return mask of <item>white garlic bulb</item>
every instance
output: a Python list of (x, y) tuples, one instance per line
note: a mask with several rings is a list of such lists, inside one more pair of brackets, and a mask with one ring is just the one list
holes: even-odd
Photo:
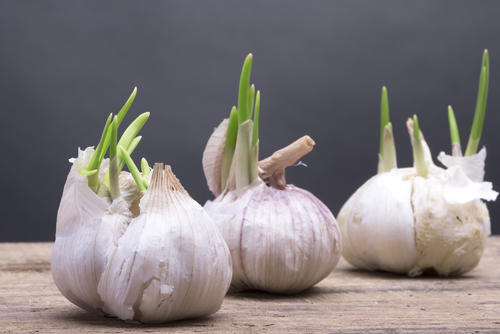
[[(141, 115), (126, 129), (118, 142), (117, 135), (118, 127), (135, 96), (135, 89), (131, 96), (117, 116), (109, 115), (101, 139), (95, 150), (91, 147), (79, 152), (78, 158), (69, 160), (73, 163), (65, 185), (57, 217), (56, 239), (52, 255), (51, 267), (54, 280), (61, 293), (76, 305), (88, 310), (98, 311), (127, 320), (136, 320), (148, 323), (157, 323), (212, 314), (218, 310), (229, 287), (232, 275), (231, 258), (228, 248), (215, 224), (201, 206), (190, 197), (173, 174), (169, 166), (164, 170), (163, 164), (155, 164), (153, 174), (145, 158), (141, 162), (141, 172), (129, 156), (142, 137), (135, 137), (150, 115), (146, 113)], [(126, 163), (131, 173), (120, 171)], [(109, 146), (109, 159), (103, 158)]]
[[(155, 164), (149, 188), (143, 196), (135, 186), (135, 197), (128, 193), (110, 203), (107, 199), (98, 197), (88, 186), (86, 177), (78, 173), (74, 166), (70, 171), (59, 209), (57, 230), (51, 265), (54, 280), (61, 293), (75, 304), (88, 310), (96, 310), (127, 320), (136, 320), (147, 323), (157, 323), (212, 314), (218, 310), (229, 287), (232, 274), (230, 252), (213, 221), (199, 204), (194, 201), (182, 187), (167, 165), (165, 172), (162, 164)], [(129, 210), (134, 200), (140, 198), (140, 213), (135, 215)], [(122, 190), (127, 188), (131, 179), (130, 174), (126, 173)]]
[[(434, 166), (430, 166), (427, 178), (418, 176), (415, 168), (394, 169), (374, 176), (358, 189), (343, 206), (338, 215), (338, 220), (342, 233), (344, 245), (343, 256), (352, 264), (357, 267), (370, 270), (380, 270), (416, 276), (428, 269), (434, 269), (440, 276), (459, 275), (469, 271), (477, 265), (483, 252), (485, 240), (490, 232), (490, 222), (487, 207), (480, 199), (494, 200), (498, 194), (491, 190), (491, 182), (473, 182), (462, 168), (455, 166), (444, 169)], [(485, 158), (485, 148), (478, 154)]]
[(494, 201), (499, 193), (493, 191), (491, 182), (483, 182), (486, 148), (475, 154), (479, 141), (486, 106), (484, 89), (488, 66), (483, 57), (480, 91), (473, 128), (467, 149), (463, 158), (453, 109), (449, 108), (449, 116), (453, 157), (441, 152), (438, 158), (446, 168), (441, 168), (434, 165), (430, 151), (419, 128), (417, 116), (408, 120), (407, 125), (412, 142), (414, 157), (414, 168), (397, 168), (394, 141), (389, 115), (387, 92), (384, 86), (382, 92), (381, 115), (381, 143), (379, 159), (379, 173), (371, 178), (352, 195), (339, 212), (338, 219), (344, 243), (343, 255), (348, 262), (359, 268), (370, 270), (380, 270), (415, 276), (432, 269), (441, 276), (460, 275), (472, 270), (480, 261), (487, 237), (490, 233), (490, 221), (487, 207), (481, 200)]
[[(305, 136), (259, 163), (258, 158), (258, 124), (261, 92), (257, 91), (254, 102), (255, 87), (249, 85), (252, 58), (250, 54), (244, 62), (240, 83), (239, 106), (232, 109), (230, 118), (223, 121), (214, 131), (208, 142), (203, 155), (203, 166), (208, 186), (216, 197), (214, 201), (207, 201), (205, 208), (215, 221), (230, 249), (233, 266), (233, 277), (231, 285), (233, 290), (256, 289), (276, 293), (297, 293), (312, 286), (327, 276), (335, 267), (340, 257), (341, 247), (340, 231), (333, 215), (323, 203), (309, 192), (292, 185), (287, 185), (285, 179), (285, 168), (294, 164), (304, 155), (312, 150), (314, 142), (309, 136)], [(253, 120), (249, 117), (253, 114)]]

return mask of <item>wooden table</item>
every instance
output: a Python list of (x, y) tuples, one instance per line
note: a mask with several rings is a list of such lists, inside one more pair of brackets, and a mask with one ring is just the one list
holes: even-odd
[(158, 326), (147, 326), (136, 323), (129, 323), (84, 311), (73, 305), (60, 294), (52, 280), (49, 260), (53, 243), (0, 243), (0, 333), (69, 333), (73, 332), (112, 333), (141, 332), (237, 332), (250, 333), (254, 332), (363, 333), (427, 332), (466, 333), (500, 333), (500, 237), (493, 237), (488, 240), (487, 249), (479, 266), (465, 277), (452, 279), (441, 279), (434, 277), (409, 278), (390, 274), (364, 272), (355, 270), (343, 260), (329, 277), (310, 290), (297, 296), (278, 296), (254, 292), (242, 293), (226, 297), (223, 307), (218, 313), (203, 319), (184, 321)]

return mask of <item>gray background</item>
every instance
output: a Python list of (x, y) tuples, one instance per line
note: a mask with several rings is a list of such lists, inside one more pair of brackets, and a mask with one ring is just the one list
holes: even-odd
[[(500, 2), (488, 1), (193, 1), (61, 1), (0, 1), (0, 93), (2, 160), (0, 164), (2, 216), (0, 227), (0, 241), (53, 240), (59, 201), (70, 164), (67, 159), (77, 154), (77, 148), (96, 144), (107, 114), (117, 111), (134, 86), (138, 86), (138, 97), (125, 122), (142, 112), (151, 111), (150, 121), (142, 131), (143, 139), (134, 155), (136, 162), (144, 155), (151, 162), (162, 161), (173, 165), (174, 171), (194, 198), (202, 203), (211, 197), (202, 174), (201, 157), (204, 146), (212, 130), (236, 102), (238, 79), (242, 62), (248, 52), (254, 52), (253, 80), (262, 92), (261, 123), (261, 158), (304, 134), (309, 134), (318, 142), (315, 150), (303, 160), (310, 166), (289, 168), (288, 181), (312, 191), (337, 214), (344, 201), (377, 170), (379, 94), (382, 84), (388, 85), (392, 120), (394, 125), (399, 165), (405, 167), (412, 163), (411, 147), (405, 128), (405, 119), (416, 113), (435, 157), (442, 150), (450, 151), (446, 106), (451, 103), (455, 109), (464, 145), (472, 122), (482, 50), (488, 48), (491, 54), (490, 95), (483, 142), (489, 148), (486, 177), (500, 188), (500, 152), (496, 145), (500, 138), (499, 88), (500, 82)], [(499, 203), (489, 203), (493, 230), (500, 233)]]

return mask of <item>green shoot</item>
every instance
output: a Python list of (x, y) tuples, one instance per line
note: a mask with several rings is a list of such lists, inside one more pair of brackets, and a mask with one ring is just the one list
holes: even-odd
[[(139, 136), (135, 137), (127, 148), (127, 150), (128, 154), (132, 155), (132, 153), (140, 142), (142, 138), (142, 136)], [(121, 172), (125, 163), (123, 160), (122, 160), (118, 166), (118, 170)]]
[(255, 86), (253, 83), (250, 87), (249, 96), (250, 100), (249, 101), (249, 107), (250, 113), (249, 118), (250, 120), (253, 116), (254, 105), (255, 97)]
[[(127, 149), (128, 154), (131, 155), (135, 149), (138, 145), (142, 138), (142, 136), (136, 136), (132, 141)], [(121, 172), (125, 164), (125, 161), (118, 154), (117, 159), (117, 174), (119, 175)], [(110, 186), (110, 171), (109, 169), (104, 177), (104, 183), (109, 186)]]
[(476, 105), (473, 122), (467, 146), (465, 153), (466, 156), (472, 155), (476, 153), (478, 149), (483, 127), (486, 108), (489, 84), (489, 55), (487, 50), (484, 50), (483, 56), (480, 75), (478, 92), (477, 96)]
[(397, 167), (396, 151), (394, 141), (392, 123), (390, 122), (385, 126), (384, 131), (383, 141), (384, 149), (384, 156), (379, 155), (378, 174), (389, 171)]
[(231, 110), (226, 135), (226, 147), (234, 149), (234, 148), (236, 144), (236, 140), (238, 129), (238, 114), (237, 110), (235, 106), (233, 106)]
[(223, 154), (221, 166), (221, 176), (220, 183), (221, 189), (225, 189), (229, 174), (235, 150), (236, 143), (238, 132), (238, 114), (237, 110), (235, 106), (233, 106), (230, 115), (227, 128), (226, 135), (226, 146)]
[(220, 189), (236, 189), (240, 190), (251, 183), (258, 177), (258, 128), (260, 104), (260, 92), (256, 91), (255, 84), (250, 85), (250, 80), (253, 58), (251, 53), (246, 58), (243, 64), (240, 77), (238, 95), (238, 107), (233, 107), (230, 114), (226, 134), (226, 141), (221, 164)]
[(143, 176), (148, 177), (151, 172), (151, 169), (146, 159), (144, 158), (142, 158), (141, 161), (141, 174), (142, 172)]
[(121, 146), (125, 148), (128, 148), (131, 144), (148, 119), (150, 115), (150, 113), (149, 112), (145, 112), (137, 117), (127, 128), (122, 135), (118, 143), (118, 146)]
[(135, 99), (137, 91), (137, 87), (134, 87), (134, 88), (131, 94), (125, 103), (122, 107), (117, 116), (117, 125), (119, 126), (121, 123), (126, 114), (130, 108)]
[(238, 123), (240, 124), (251, 118), (250, 117), (249, 103), (250, 85), (250, 76), (252, 67), (252, 63), (253, 57), (251, 53), (245, 59), (241, 73), (239, 86), (238, 103)]
[(122, 146), (118, 146), (118, 153), (120, 157), (124, 160), (131, 174), (139, 189), (142, 191), (146, 190), (141, 174), (130, 156), (130, 155)]
[[(130, 108), (135, 98), (137, 91), (137, 86), (136, 88), (135, 86), (133, 91), (125, 103), (120, 110), (117, 116), (117, 130), (123, 119)], [(104, 143), (103, 148), (99, 157), (99, 160), (102, 161), (105, 155), (106, 151), (110, 144), (110, 134), (109, 132), (105, 139)]]
[(109, 150), (110, 154), (110, 163), (109, 168), (110, 178), (109, 187), (111, 198), (114, 199), (118, 198), (120, 196), (119, 181), (119, 176), (117, 158), (118, 160), (117, 153), (117, 129), (118, 125), (117, 116), (115, 116), (111, 126), (110, 146)]
[(81, 169), (79, 173), (85, 176), (90, 176), (94, 175), (99, 171), (96, 169), (90, 170), (86, 169)]
[(450, 131), (450, 135), (452, 150), (452, 155), (455, 156), (461, 156), (462, 154), (460, 139), (458, 127), (455, 116), (454, 112), (451, 106), (448, 106), (448, 119)]
[[(120, 196), (119, 181), (119, 175), (121, 170), (126, 162), (117, 147), (126, 148), (126, 152), (129, 157), (140, 141), (142, 137), (136, 137), (137, 134), (144, 125), (149, 116), (149, 112), (141, 115), (127, 128), (118, 143), (117, 138), (118, 128), (131, 106), (136, 96), (137, 88), (135, 87), (129, 97), (116, 116), (111, 113), (108, 117), (99, 142), (94, 152), (88, 165), (84, 170), (80, 171), (82, 174), (87, 176), (89, 186), (96, 194), (105, 196), (110, 195), (113, 200)], [(109, 147), (110, 155), (110, 164), (107, 172), (102, 181), (100, 180), (99, 175), (100, 166)]]
[(112, 122), (113, 116), (114, 115), (110, 113), (105, 124), (105, 126), (102, 132), (100, 140), (96, 148), (87, 168), (88, 170), (97, 169), (100, 165), (103, 159), (99, 160), (101, 153), (104, 149), (104, 145), (105, 139), (108, 134), (109, 127)]
[(382, 88), (381, 100), (381, 104), (380, 125), (380, 146), (379, 153), (383, 158), (384, 147), (384, 143), (383, 139), (384, 135), (384, 130), (386, 126), (389, 122), (389, 109), (388, 96), (387, 89), (384, 85)]
[(250, 178), (250, 183), (251, 183), (258, 178), (259, 174), (259, 169), (258, 165), (259, 161), (258, 156), (259, 158), (259, 147), (258, 142), (257, 140), (257, 144), (252, 146), (250, 150), (250, 158), (249, 162), (250, 170), (249, 168)]
[(151, 169), (146, 159), (142, 157), (141, 162), (141, 171), (143, 179), (143, 182), (146, 188), (148, 188), (149, 184), (148, 182), (148, 178), (151, 172)]
[[(105, 153), (104, 149), (108, 150), (104, 146), (105, 139), (108, 135), (109, 126), (110, 126), (113, 115), (112, 112), (108, 117), (99, 142), (89, 163), (87, 169), (89, 171), (95, 170), (99, 171), (100, 166), (102, 161), (101, 154), (103, 157)], [(95, 192), (97, 192), (99, 187), (99, 173), (97, 172), (88, 176), (88, 184), (91, 189)], [(104, 150), (104, 154), (102, 153)]]
[(427, 177), (428, 171), (427, 166), (425, 162), (422, 140), (420, 133), (419, 125), (417, 116), (415, 114), (413, 117), (413, 136), (412, 140), (413, 146), (413, 153), (416, 170), (418, 175), (423, 177)]
[[(142, 139), (142, 136), (138, 136), (134, 138), (127, 149), (127, 152), (131, 155)], [(123, 160), (119, 159), (118, 171), (122, 172), (121, 171), (123, 168), (125, 163)]]
[(247, 120), (239, 126), (238, 135), (235, 152), (232, 163), (235, 173), (236, 188), (238, 191), (242, 189), (251, 183), (250, 176), (250, 163), (251, 159), (250, 150), (252, 127), (252, 120)]
[(460, 146), (460, 140), (458, 128), (454, 112), (451, 106), (448, 106), (448, 118), (450, 131), (451, 143), (454, 144), (459, 144)]
[(259, 121), (260, 101), (260, 91), (257, 91), (256, 95), (255, 104), (255, 109), (253, 121), (253, 127), (252, 144), (252, 148), (257, 144), (259, 135)]
[(378, 169), (377, 173), (387, 172), (397, 167), (397, 163), (395, 145), (393, 133), (392, 124), (389, 119), (389, 107), (387, 87), (383, 86), (381, 95), (380, 116), (380, 137), (379, 158)]
[[(136, 137), (139, 132), (142, 128), (148, 119), (150, 114), (149, 111), (138, 116), (127, 128), (122, 135), (118, 143), (118, 146), (121, 146), (127, 149), (127, 153), (128, 151), (130, 155), (141, 139), (141, 137)], [(119, 154), (118, 159), (118, 173), (120, 173), (124, 165), (123, 160)], [(132, 148), (132, 150), (129, 149)]]

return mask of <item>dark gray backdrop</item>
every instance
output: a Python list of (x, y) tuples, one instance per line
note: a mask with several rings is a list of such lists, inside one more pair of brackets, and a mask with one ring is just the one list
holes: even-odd
[[(2, 159), (0, 164), (2, 216), (0, 224), (0, 241), (53, 240), (60, 196), (70, 165), (66, 159), (76, 155), (78, 146), (96, 145), (107, 113), (117, 111), (134, 86), (138, 86), (138, 97), (126, 121), (145, 111), (152, 111), (151, 119), (142, 132), (143, 140), (133, 157), (169, 163), (192, 196), (202, 204), (211, 197), (202, 174), (201, 157), (205, 143), (212, 130), (236, 102), (238, 79), (242, 62), (248, 52), (255, 53), (253, 80), (262, 92), (261, 123), (261, 157), (308, 133), (318, 142), (315, 150), (303, 160), (310, 166), (289, 168), (288, 181), (310, 190), (326, 203), (336, 215), (350, 194), (377, 170), (379, 94), (382, 84), (388, 85), (392, 120), (395, 130), (399, 165), (409, 166), (412, 162), (411, 146), (405, 129), (405, 119), (416, 112), (435, 157), (442, 150), (450, 150), (446, 106), (451, 103), (456, 111), (464, 145), (472, 122), (482, 50), (488, 48), (491, 54), (490, 95), (483, 142), (488, 147), (487, 176), (500, 190), (500, 151), (496, 145), (500, 138), (499, 88), (500, 82), (500, 2), (488, 1), (244, 1), (0, 1), (0, 94)], [(493, 230), (500, 233), (500, 209), (498, 203), (489, 203)]]

